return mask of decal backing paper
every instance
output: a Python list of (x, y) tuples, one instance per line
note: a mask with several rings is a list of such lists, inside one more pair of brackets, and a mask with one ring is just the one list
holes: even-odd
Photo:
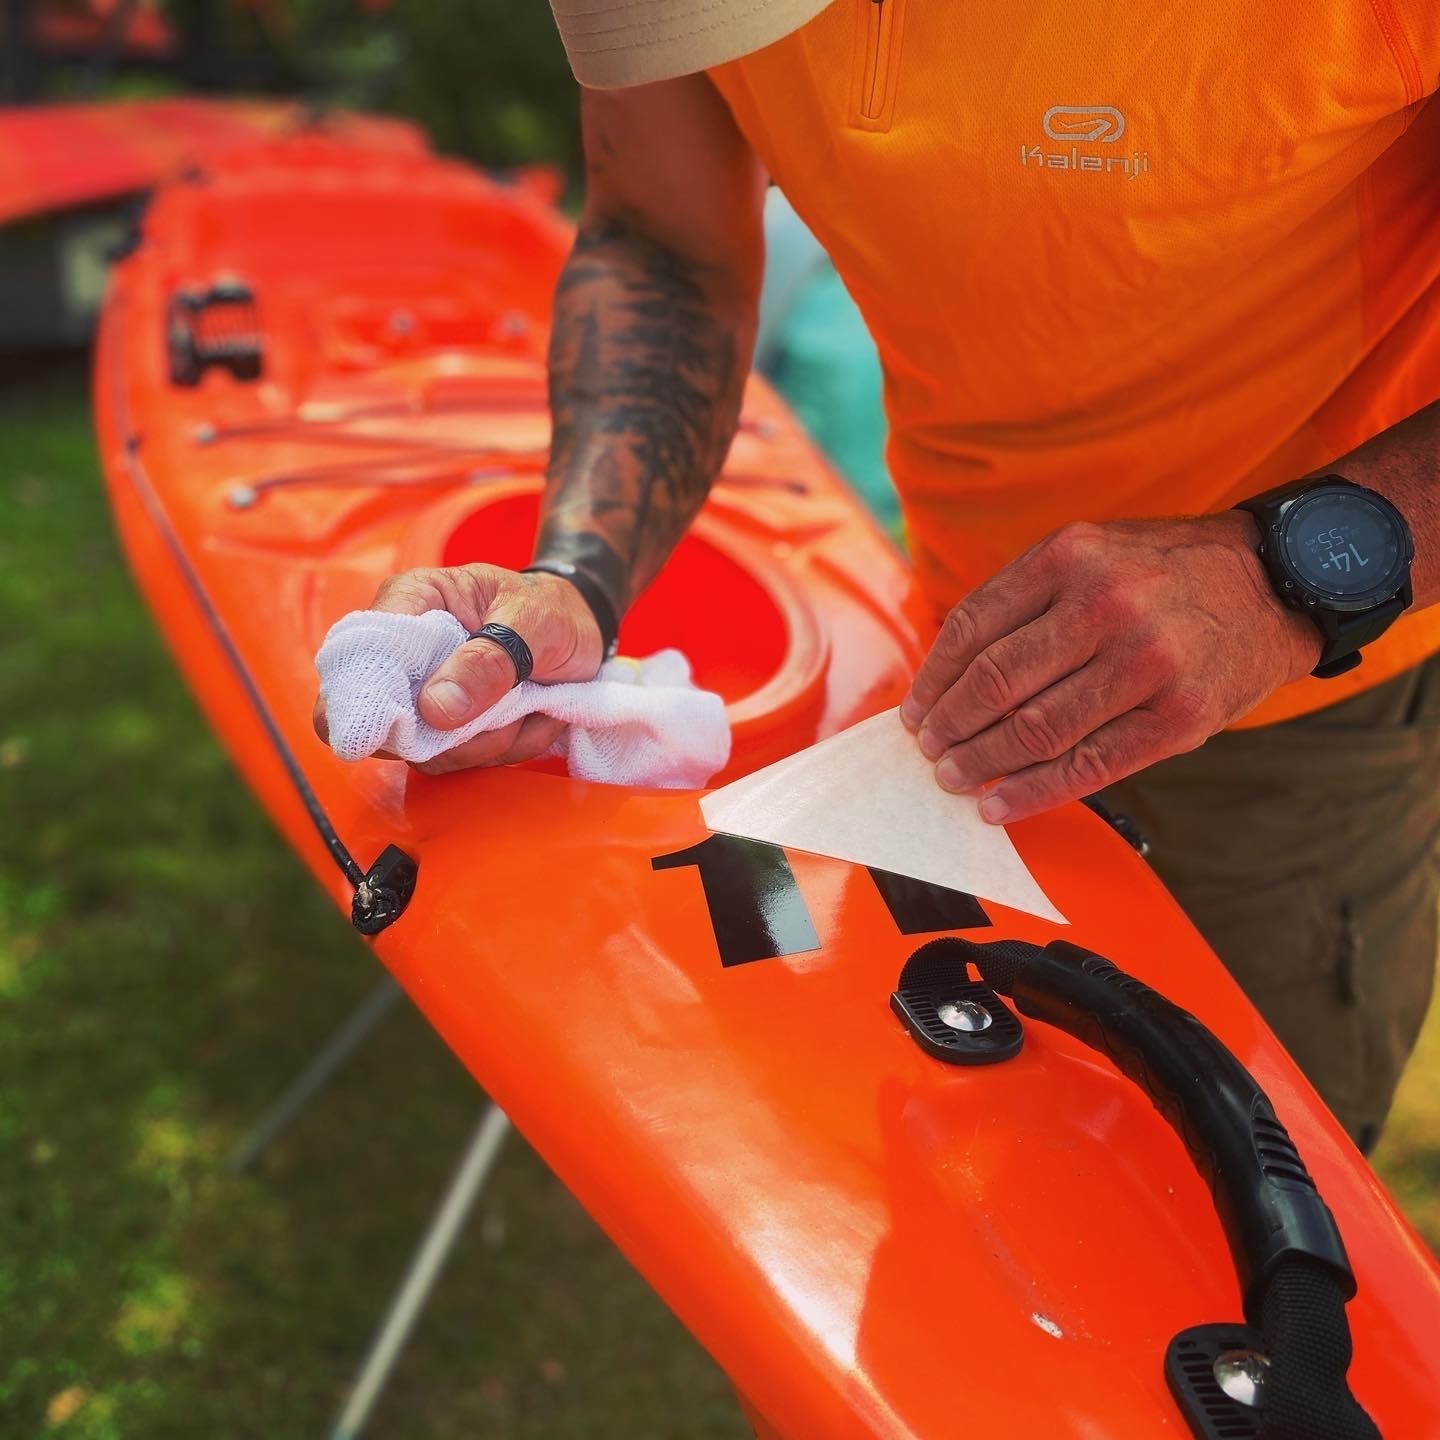
[(1003, 828), (980, 820), (976, 796), (948, 793), (935, 782), (932, 763), (925, 758), (892, 709), (712, 793), (700, 803), (710, 829), (911, 876), (1063, 924), (1068, 923), (1041, 890)]

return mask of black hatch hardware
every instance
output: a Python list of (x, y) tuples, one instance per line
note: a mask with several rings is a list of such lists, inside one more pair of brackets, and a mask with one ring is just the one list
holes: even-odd
[(225, 368), (237, 381), (250, 382), (259, 379), (263, 368), (263, 344), (255, 296), (249, 287), (235, 278), (216, 279), (208, 288), (186, 287), (172, 295), (167, 312), (167, 325), (171, 382), (179, 387), (196, 386), (207, 368)]
[(906, 963), (889, 1004), (921, 1048), (936, 1059), (955, 1065), (984, 1065), (1010, 1059), (1020, 1052), (1024, 1040), (1020, 1021), (989, 986), (971, 977), (964, 955), (952, 943), (941, 939), (919, 947)]
[(352, 905), (352, 923), (359, 932), (367, 936), (379, 933), (400, 917), (412, 898), (418, 878), (418, 866), (415, 860), (392, 843), (385, 848), (356, 887)]
[(1255, 1440), (1259, 1436), (1269, 1364), (1259, 1330), (1241, 1324), (1208, 1324), (1184, 1330), (1171, 1341), (1165, 1357), (1165, 1373), (1170, 1392), (1198, 1440)]

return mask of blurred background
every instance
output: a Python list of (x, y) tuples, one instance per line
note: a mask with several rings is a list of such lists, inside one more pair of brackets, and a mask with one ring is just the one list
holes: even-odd
[[(321, 1435), (480, 1109), (477, 1089), (417, 1016), (398, 1012), (250, 1173), (229, 1174), (224, 1157), (375, 979), (374, 961), (307, 879), (237, 780), (171, 668), (122, 564), (102, 495), (90, 429), (86, 340), (108, 249), (122, 238), (141, 184), (47, 197), (51, 162), (0, 128), (0, 1437), (173, 1440)], [(0, 0), (0, 105), (106, 104), (199, 94), (289, 97), (404, 117), (426, 128), (436, 148), (495, 169), (553, 166), (562, 203), (577, 199), (576, 98), (546, 5), (479, 0), (249, 0), (243, 4)], [(375, 1436), (717, 1440), (747, 1435), (722, 1376), (519, 1139), (512, 1141), (374, 1417)], [(878, 369), (838, 280), (777, 198), (761, 358), (814, 432), (889, 524), (895, 515), (879, 454)], [(1431, 1246), (1440, 1248), (1440, 1025), (1431, 1023), (1375, 1163)], [(92, 113), (91, 146), (127, 134), (123, 108)]]

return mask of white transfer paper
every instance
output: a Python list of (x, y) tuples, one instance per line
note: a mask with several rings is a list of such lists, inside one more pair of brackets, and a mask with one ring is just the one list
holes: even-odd
[(985, 823), (978, 814), (978, 796), (944, 791), (935, 780), (933, 766), (892, 709), (707, 795), (700, 803), (706, 824), (714, 830), (894, 872), (974, 895), (1061, 924), (1068, 923), (1042, 891), (1002, 827)]

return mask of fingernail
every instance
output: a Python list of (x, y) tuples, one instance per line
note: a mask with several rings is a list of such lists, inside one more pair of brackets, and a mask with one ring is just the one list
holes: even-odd
[(927, 759), (937, 760), (946, 748), (932, 729), (924, 729), (919, 732), (918, 738), (920, 749)]
[(907, 697), (900, 707), (899, 713), (902, 722), (908, 729), (915, 731), (923, 718), (922, 709), (914, 699)]
[(941, 787), (949, 791), (960, 791), (967, 788), (964, 777), (958, 764), (952, 759), (947, 757), (940, 762), (936, 769), (936, 778)]
[(467, 691), (458, 683), (448, 680), (441, 680), (426, 687), (424, 693), (426, 699), (452, 721), (460, 721), (467, 717), (471, 708), (471, 699)]
[(991, 794), (982, 799), (979, 805), (980, 817), (988, 823), (995, 824), (1003, 823), (1011, 812), (1011, 807), (1008, 802), (997, 794)]

